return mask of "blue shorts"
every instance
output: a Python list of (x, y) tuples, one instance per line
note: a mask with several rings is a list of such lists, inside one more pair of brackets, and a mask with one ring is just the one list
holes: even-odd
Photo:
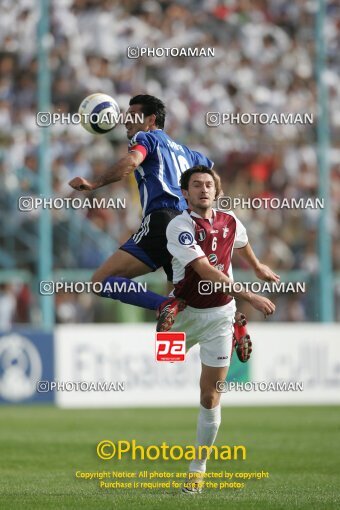
[(171, 261), (172, 257), (167, 248), (166, 228), (171, 220), (183, 212), (172, 209), (160, 209), (152, 212), (144, 218), (138, 231), (130, 237), (128, 241), (121, 246), (120, 249), (129, 253), (141, 261), (148, 266), (154, 271), (162, 266), (167, 276), (168, 281), (172, 281), (173, 274)]

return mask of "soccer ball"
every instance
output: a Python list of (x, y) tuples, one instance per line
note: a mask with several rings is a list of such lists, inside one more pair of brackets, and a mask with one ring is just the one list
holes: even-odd
[(115, 128), (119, 119), (120, 111), (118, 104), (111, 96), (101, 93), (94, 93), (85, 98), (80, 105), (78, 111), (81, 116), (81, 125), (89, 132), (93, 134), (104, 134)]

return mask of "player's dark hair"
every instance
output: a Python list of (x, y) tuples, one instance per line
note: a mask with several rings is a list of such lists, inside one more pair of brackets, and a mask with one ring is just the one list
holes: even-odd
[(137, 95), (130, 99), (129, 106), (138, 104), (142, 105), (141, 111), (146, 117), (153, 114), (157, 117), (155, 123), (158, 128), (163, 129), (165, 121), (166, 111), (164, 103), (159, 99), (154, 96), (148, 95)]
[(184, 171), (181, 176), (180, 181), (180, 185), (181, 189), (188, 191), (189, 186), (189, 182), (192, 176), (197, 173), (205, 174), (209, 174), (213, 178), (215, 185), (216, 191), (215, 200), (221, 195), (222, 191), (221, 181), (220, 178), (216, 172), (208, 167), (203, 165), (197, 165)]

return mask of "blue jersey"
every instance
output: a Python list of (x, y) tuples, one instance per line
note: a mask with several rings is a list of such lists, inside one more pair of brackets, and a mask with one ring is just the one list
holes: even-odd
[(213, 168), (213, 162), (199, 152), (191, 150), (186, 146), (176, 143), (161, 129), (146, 132), (140, 131), (131, 139), (129, 146), (129, 152), (138, 150), (144, 154), (145, 158), (141, 165), (135, 171), (135, 177), (138, 185), (143, 213), (143, 216), (147, 215), (154, 210), (166, 208), (182, 211), (187, 209), (187, 204), (181, 192), (179, 182), (181, 174), (187, 169), (197, 165), (204, 165), (210, 168)]

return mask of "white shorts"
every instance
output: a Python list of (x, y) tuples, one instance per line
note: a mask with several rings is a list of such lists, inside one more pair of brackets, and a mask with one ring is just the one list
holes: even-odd
[(186, 344), (187, 350), (197, 343), (200, 345), (200, 359), (204, 365), (212, 367), (225, 367), (230, 365), (231, 356), (233, 344), (233, 325), (235, 310), (235, 306), (228, 304), (220, 307), (203, 309), (198, 309), (188, 306), (181, 312), (177, 316), (171, 331), (186, 332)]

